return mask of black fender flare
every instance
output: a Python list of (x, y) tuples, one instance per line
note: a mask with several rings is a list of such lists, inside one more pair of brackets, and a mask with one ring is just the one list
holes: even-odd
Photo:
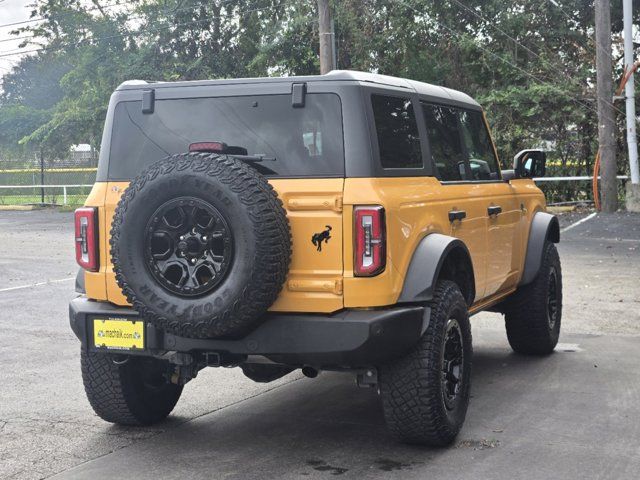
[(556, 216), (545, 212), (538, 212), (534, 214), (530, 229), (524, 266), (523, 273), (519, 286), (523, 286), (532, 282), (536, 277), (539, 271), (542, 260), (545, 242), (548, 240), (554, 243), (559, 243), (560, 239), (560, 233), (559, 222)]
[(397, 303), (423, 303), (432, 300), (435, 287), (443, 266), (448, 256), (454, 253), (461, 256), (465, 262), (471, 277), (469, 288), (463, 293), (469, 307), (475, 299), (475, 280), (470, 253), (464, 242), (457, 238), (437, 233), (432, 233), (423, 238), (415, 249), (406, 274), (402, 290)]

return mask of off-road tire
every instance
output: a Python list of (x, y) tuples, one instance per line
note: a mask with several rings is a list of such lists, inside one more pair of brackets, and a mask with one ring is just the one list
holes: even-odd
[[(291, 256), (291, 237), (289, 223), (281, 201), (268, 181), (254, 169), (236, 158), (202, 152), (174, 155), (156, 163), (137, 176), (124, 193), (115, 211), (111, 230), (110, 245), (116, 280), (127, 299), (143, 317), (164, 331), (191, 338), (230, 338), (242, 336), (257, 326), (263, 314), (278, 297), (287, 275)], [(217, 209), (233, 234), (233, 258), (224, 279), (212, 291), (197, 297), (182, 297), (165, 289), (152, 275), (143, 258), (145, 226), (160, 205), (185, 196), (204, 200)]]
[[(458, 286), (450, 281), (442, 281), (437, 284), (432, 302), (430, 302), (431, 314), (429, 325), (416, 346), (405, 356), (380, 368), (380, 390), (385, 418), (389, 431), (399, 440), (406, 443), (440, 447), (448, 445), (454, 440), (463, 425), (469, 401), (472, 357), (472, 346), (471, 331), (466, 302)], [(445, 344), (445, 334), (450, 320), (455, 320), (459, 326), (462, 339), (463, 365), (460, 390), (450, 410), (445, 403), (445, 396), (441, 380), (443, 368), (443, 351)]]
[(165, 376), (168, 366), (167, 362), (152, 358), (115, 356), (111, 354), (90, 352), (83, 349), (81, 353), (82, 376), (86, 395), (95, 413), (105, 421), (121, 425), (137, 426), (154, 424), (166, 418), (174, 408), (182, 392), (182, 386), (171, 384)]
[[(507, 302), (505, 308), (505, 323), (508, 340), (510, 345), (514, 351), (521, 354), (542, 356), (552, 353), (558, 342), (561, 324), (562, 308), (562, 276), (560, 259), (555, 245), (547, 240), (544, 247), (542, 262), (539, 272), (533, 282), (519, 289)], [(551, 320), (549, 302), (551, 289), (550, 284), (553, 275), (555, 275), (556, 310), (555, 319)]]

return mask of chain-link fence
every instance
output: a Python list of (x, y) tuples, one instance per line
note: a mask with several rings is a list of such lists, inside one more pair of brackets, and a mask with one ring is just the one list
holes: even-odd
[(83, 204), (95, 180), (97, 168), (97, 151), (73, 151), (65, 158), (51, 158), (37, 152), (18, 158), (0, 158), (0, 205), (27, 205), (40, 204), (63, 205), (79, 205)]

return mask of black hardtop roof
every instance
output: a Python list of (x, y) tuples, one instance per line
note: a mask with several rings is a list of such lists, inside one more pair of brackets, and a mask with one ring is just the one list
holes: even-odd
[(248, 78), (204, 80), (168, 82), (149, 82), (142, 80), (133, 80), (122, 83), (117, 90), (137, 90), (151, 88), (166, 88), (206, 86), (272, 83), (317, 82), (353, 82), (363, 84), (376, 84), (376, 86), (398, 88), (417, 93), (427, 95), (433, 98), (440, 98), (478, 107), (480, 106), (473, 98), (466, 94), (455, 90), (422, 82), (396, 77), (365, 72), (346, 70), (335, 70), (324, 75), (279, 77), (270, 77)]

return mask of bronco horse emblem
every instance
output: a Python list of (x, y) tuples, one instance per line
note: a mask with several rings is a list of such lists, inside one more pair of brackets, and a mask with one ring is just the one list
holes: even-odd
[(326, 230), (319, 233), (315, 233), (312, 237), (311, 242), (317, 247), (317, 251), (320, 252), (322, 251), (322, 242), (327, 243), (331, 237), (330, 233), (332, 229), (331, 225), (326, 225)]

